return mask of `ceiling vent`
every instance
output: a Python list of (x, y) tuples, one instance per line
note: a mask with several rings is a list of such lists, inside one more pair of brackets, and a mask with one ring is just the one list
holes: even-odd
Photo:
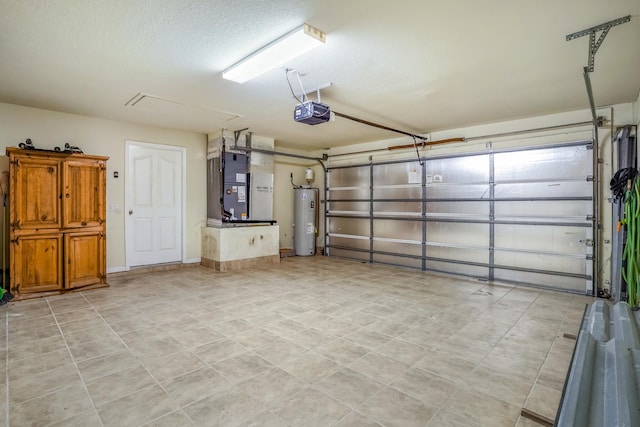
[(194, 131), (207, 132), (223, 127), (229, 122), (237, 118), (243, 117), (242, 115), (223, 111), (203, 106), (187, 104), (183, 102), (160, 97), (143, 93), (139, 93), (128, 101), (125, 105), (141, 112), (151, 119), (160, 119), (165, 127), (170, 127)]

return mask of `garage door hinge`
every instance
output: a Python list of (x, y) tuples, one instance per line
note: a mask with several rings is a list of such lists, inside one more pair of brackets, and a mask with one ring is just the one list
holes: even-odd
[(592, 215), (587, 215), (586, 218), (587, 221), (592, 221), (594, 220), (594, 216)]
[(594, 182), (594, 176), (592, 175), (588, 175), (586, 179), (586, 181), (592, 182), (593, 180)]
[(589, 247), (593, 247), (594, 241), (591, 239), (583, 239), (585, 240), (580, 240), (580, 242), (585, 244), (585, 245)]
[(592, 255), (586, 255), (586, 259), (588, 260), (592, 260), (594, 259)]

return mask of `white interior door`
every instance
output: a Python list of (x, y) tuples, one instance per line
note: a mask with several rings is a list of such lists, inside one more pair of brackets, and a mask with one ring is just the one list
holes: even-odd
[(182, 210), (183, 148), (141, 143), (127, 142), (127, 159), (125, 223), (126, 255), (127, 268), (131, 267), (181, 261), (182, 257)]

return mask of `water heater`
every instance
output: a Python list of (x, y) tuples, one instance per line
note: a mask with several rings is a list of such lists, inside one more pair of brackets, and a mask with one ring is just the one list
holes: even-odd
[(294, 188), (294, 247), (295, 255), (300, 256), (308, 256), (315, 255), (316, 248), (315, 243), (316, 243), (317, 221), (318, 189), (314, 188)]

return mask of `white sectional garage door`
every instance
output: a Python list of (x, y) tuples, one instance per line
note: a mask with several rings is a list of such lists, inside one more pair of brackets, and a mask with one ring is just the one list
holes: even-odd
[(384, 263), (505, 282), (526, 284), (582, 293), (592, 294), (593, 187), (593, 146), (591, 140), (569, 143), (422, 159), (332, 167), (327, 168), (326, 252), (331, 256), (347, 257), (374, 263)]

